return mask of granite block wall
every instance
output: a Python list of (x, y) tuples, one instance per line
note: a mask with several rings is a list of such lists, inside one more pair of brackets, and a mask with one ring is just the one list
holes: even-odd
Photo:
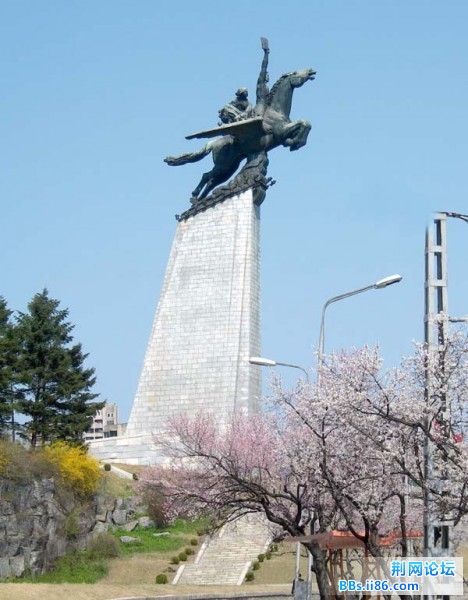
[(133, 406), (127, 428), (127, 435), (164, 432), (166, 419), (176, 413), (184, 412), (195, 413), (201, 410), (215, 412), (220, 422), (224, 422), (233, 411), (258, 409), (261, 396), (260, 368), (249, 365), (249, 356), (260, 354), (259, 207), (254, 205), (251, 190), (178, 224), (167, 268), (164, 282)]

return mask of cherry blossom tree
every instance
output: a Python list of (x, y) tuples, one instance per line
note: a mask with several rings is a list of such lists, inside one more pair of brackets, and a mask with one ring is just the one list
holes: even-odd
[[(468, 511), (468, 450), (466, 442), (468, 430), (468, 341), (466, 335), (460, 332), (451, 336), (443, 347), (439, 348), (436, 354), (430, 352), (424, 344), (417, 345), (414, 356), (403, 360), (400, 368), (382, 373), (379, 356), (375, 350), (365, 349), (352, 354), (330, 357), (322, 376), (325, 397), (339, 409), (341, 403), (348, 426), (368, 439), (368, 446), (381, 456), (381, 461), (388, 460), (394, 474), (404, 476), (421, 498), (427, 491), (431, 494), (434, 512), (442, 519), (452, 521), (456, 526)], [(427, 443), (431, 444), (432, 461), (435, 466), (437, 477), (427, 478), (424, 450)], [(346, 397), (346, 403), (340, 402), (339, 397)], [(428, 378), (431, 384), (428, 392)]]
[[(371, 556), (382, 557), (381, 536), (397, 531), (401, 540), (401, 554), (407, 555), (409, 531), (421, 528), (423, 496), (430, 486), (435, 510), (457, 523), (468, 510), (468, 466), (466, 440), (466, 418), (468, 347), (466, 337), (459, 335), (448, 340), (443, 361), (433, 360), (424, 346), (418, 346), (414, 356), (403, 361), (400, 368), (384, 371), (378, 350), (369, 348), (327, 357), (320, 367), (320, 385), (299, 383), (293, 390), (284, 390), (279, 379), (273, 381), (273, 391), (261, 415), (234, 415), (227, 427), (219, 428), (214, 414), (199, 414), (194, 420), (184, 416), (172, 420), (165, 442), (168, 465), (145, 469), (141, 477), (140, 488), (156, 487), (164, 495), (166, 512), (171, 516), (209, 514), (216, 523), (224, 523), (247, 513), (261, 513), (286, 535), (299, 536), (338, 529), (349, 530), (364, 546)], [(315, 572), (321, 597), (329, 598), (330, 590), (325, 554), (313, 538), (305, 544), (313, 556)], [(443, 485), (435, 485), (425, 477), (424, 446), (428, 439), (433, 446), (436, 464), (443, 464)], [(435, 384), (428, 398), (426, 380), (429, 370)], [(450, 421), (442, 410), (451, 405)]]
[[(224, 430), (219, 429), (214, 415), (200, 414), (193, 420), (183, 417), (173, 420), (166, 448), (172, 459), (169, 466), (146, 468), (140, 477), (140, 489), (155, 486), (162, 490), (166, 501), (166, 509), (169, 515), (191, 517), (208, 513), (216, 523), (224, 523), (249, 513), (262, 513), (272, 523), (291, 536), (301, 536), (311, 532), (311, 527), (318, 527), (322, 530), (332, 529), (338, 525), (339, 519), (335, 504), (322, 483), (319, 465), (313, 449), (302, 436), (308, 435), (304, 427), (291, 428), (288, 413), (271, 412), (267, 415), (237, 415)], [(321, 593), (328, 597), (329, 584), (324, 555), (317, 543), (307, 543), (314, 558), (314, 568)]]

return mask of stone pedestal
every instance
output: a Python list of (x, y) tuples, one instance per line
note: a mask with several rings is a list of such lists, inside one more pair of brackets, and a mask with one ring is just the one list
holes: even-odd
[[(157, 438), (165, 429), (167, 421), (172, 415), (186, 412), (193, 415), (200, 411), (208, 411), (216, 414), (219, 424), (225, 423), (233, 412), (258, 410), (261, 399), (261, 369), (249, 364), (249, 356), (260, 355), (260, 321), (259, 240), (260, 208), (254, 204), (251, 189), (241, 194), (178, 223), (161, 294), (134, 402), (127, 427), (126, 435), (118, 440), (107, 440), (91, 443), (92, 452), (99, 457), (107, 444), (106, 454), (120, 454), (126, 437), (128, 441), (153, 435)], [(140, 462), (147, 463), (146, 451)], [(110, 448), (115, 443), (115, 452)]]

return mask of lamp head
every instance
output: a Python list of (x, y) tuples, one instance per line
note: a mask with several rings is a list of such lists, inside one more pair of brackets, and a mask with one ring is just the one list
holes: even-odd
[(252, 364), (263, 366), (267, 366), (272, 367), (277, 365), (277, 362), (273, 360), (262, 357), (250, 357), (248, 361)]
[(374, 284), (374, 288), (379, 289), (384, 288), (388, 286), (399, 282), (402, 280), (402, 276), (398, 274), (394, 274), (394, 275), (389, 276), (382, 279), (378, 281)]

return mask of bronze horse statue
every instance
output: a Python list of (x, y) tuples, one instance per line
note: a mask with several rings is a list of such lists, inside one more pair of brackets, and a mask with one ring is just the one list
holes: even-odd
[(228, 180), (237, 170), (242, 160), (247, 159), (247, 163), (262, 152), (266, 152), (281, 145), (287, 147), (292, 151), (297, 150), (306, 144), (311, 125), (307, 120), (291, 121), (289, 117), (291, 109), (294, 90), (315, 78), (315, 70), (311, 68), (285, 74), (275, 83), (266, 97), (261, 110), (255, 109), (254, 113), (262, 115), (188, 136), (185, 139), (219, 137), (209, 142), (200, 150), (175, 157), (168, 157), (164, 159), (168, 165), (176, 166), (201, 160), (211, 152), (214, 164), (213, 170), (203, 174), (200, 182), (192, 193), (192, 200), (202, 200), (218, 185)]

